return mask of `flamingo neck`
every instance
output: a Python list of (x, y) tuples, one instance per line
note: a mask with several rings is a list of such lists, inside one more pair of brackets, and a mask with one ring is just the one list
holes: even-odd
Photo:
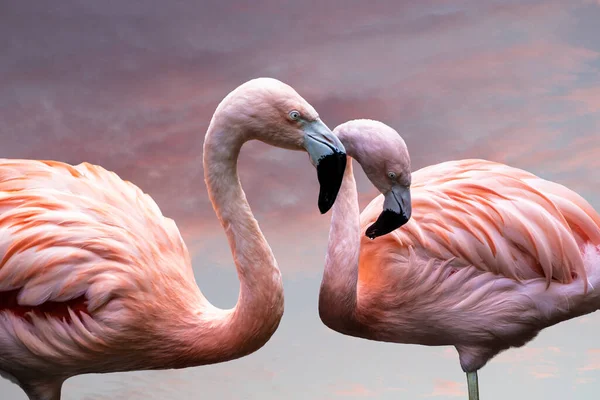
[(244, 356), (257, 350), (267, 342), (276, 330), (283, 314), (284, 304), (281, 275), (274, 256), (253, 215), (239, 180), (237, 172), (237, 161), (242, 145), (251, 137), (242, 129), (233, 129), (224, 117), (215, 116), (206, 135), (204, 146), (204, 172), (209, 198), (228, 239), (240, 282), (240, 291), (236, 306), (230, 310), (218, 310), (210, 304), (199, 312), (201, 320), (195, 337), (190, 338), (199, 353), (195, 364), (227, 361)]
[(352, 160), (349, 156), (344, 178), (336, 201), (332, 209), (332, 215), (328, 246), (324, 272), (319, 295), (319, 312), (322, 322), (333, 330), (347, 334), (355, 332), (359, 327), (356, 318), (358, 267), (360, 244), (360, 218), (356, 184), (352, 167)]

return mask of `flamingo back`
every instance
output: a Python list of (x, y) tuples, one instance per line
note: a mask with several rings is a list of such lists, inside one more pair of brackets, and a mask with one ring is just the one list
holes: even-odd
[[(578, 277), (587, 282), (582, 249), (588, 244), (600, 245), (600, 215), (578, 194), (559, 184), (547, 181), (525, 171), (498, 163), (482, 160), (449, 161), (413, 172), (412, 197), (413, 213), (410, 221), (378, 244), (363, 237), (363, 252), (377, 252), (372, 256), (362, 259), (378, 261), (361, 263), (361, 274), (365, 281), (373, 276), (378, 265), (386, 265), (382, 258), (396, 252), (408, 256), (409, 246), (429, 258), (445, 261), (453, 259), (453, 266), (474, 266), (478, 269), (518, 280), (544, 278), (548, 285), (552, 282), (569, 283)], [(361, 215), (361, 227), (363, 231), (374, 222), (381, 211), (384, 196), (378, 196), (365, 209)]]

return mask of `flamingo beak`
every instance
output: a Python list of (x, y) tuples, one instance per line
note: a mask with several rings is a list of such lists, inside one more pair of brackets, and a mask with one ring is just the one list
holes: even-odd
[(371, 239), (385, 235), (404, 225), (410, 220), (412, 212), (411, 201), (410, 187), (395, 184), (389, 192), (384, 195), (384, 199), (383, 210), (376, 221), (366, 230), (365, 235)]
[(333, 206), (341, 186), (346, 165), (346, 152), (342, 143), (320, 119), (307, 123), (303, 128), (305, 133), (304, 140), (304, 146), (308, 153), (312, 164), (316, 167), (320, 189), (318, 203), (320, 213), (325, 214)]

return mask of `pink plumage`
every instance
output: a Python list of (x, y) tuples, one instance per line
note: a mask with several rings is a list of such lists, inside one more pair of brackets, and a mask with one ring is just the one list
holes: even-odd
[[(527, 172), (501, 164), (482, 160), (464, 160), (439, 164), (414, 172), (411, 189), (413, 212), (410, 222), (388, 235), (373, 240), (362, 237), (358, 279), (358, 289), (364, 302), (359, 302), (359, 308), (395, 313), (393, 321), (372, 318), (368, 325), (393, 324), (397, 326), (392, 338), (381, 333), (381, 339), (431, 345), (457, 345), (464, 370), (480, 369), (493, 353), (526, 343), (543, 328), (557, 322), (593, 311), (600, 305), (594, 288), (600, 285), (600, 273), (596, 246), (600, 245), (600, 217), (583, 198), (561, 185), (541, 179)], [(374, 222), (382, 207), (382, 196), (378, 196), (361, 213), (361, 230)], [(394, 302), (389, 302), (386, 288), (394, 287), (397, 292)]]
[(409, 182), (412, 199), (412, 216), (407, 223), (390, 233), (371, 240), (364, 235), (368, 227), (376, 221), (384, 206), (384, 196), (379, 195), (359, 214), (355, 181), (349, 164), (333, 213), (328, 252), (321, 290), (319, 310), (324, 323), (337, 332), (379, 341), (428, 345), (454, 345), (458, 351), (462, 368), (466, 373), (474, 373), (502, 350), (525, 345), (543, 329), (559, 322), (595, 311), (600, 307), (600, 215), (578, 194), (559, 184), (542, 179), (528, 172), (498, 163), (482, 160), (451, 161), (427, 167), (412, 173), (405, 143), (393, 129), (375, 121), (358, 120), (346, 123), (335, 129), (351, 157), (356, 157), (370, 179), (385, 195), (396, 182), (388, 182), (389, 171)]
[(19, 383), (27, 387), (30, 382), (53, 380), (50, 376), (140, 367), (136, 357), (148, 349), (146, 345), (160, 339), (161, 332), (149, 328), (150, 324), (169, 324), (178, 310), (186, 310), (204, 300), (195, 286), (189, 256), (175, 223), (164, 216), (152, 199), (138, 188), (103, 168), (85, 163), (77, 166), (47, 161), (0, 159), (0, 317), (0, 369), (18, 377)]

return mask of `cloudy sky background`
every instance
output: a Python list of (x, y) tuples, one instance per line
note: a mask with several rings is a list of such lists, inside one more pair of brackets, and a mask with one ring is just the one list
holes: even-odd
[[(408, 144), (415, 169), (446, 160), (474, 157), (509, 163), (571, 187), (600, 208), (600, 0), (448, 1), (208, 1), (59, 0), (48, 2), (21, 0), (0, 2), (0, 156), (95, 163), (111, 169), (152, 195), (166, 215), (175, 219), (192, 253), (197, 283), (209, 299), (221, 308), (234, 306), (239, 286), (226, 241), (206, 195), (201, 161), (204, 131), (218, 102), (241, 82), (260, 76), (277, 77), (294, 87), (313, 105), (331, 128), (351, 118), (381, 119), (400, 132)], [(306, 155), (252, 143), (243, 148), (239, 167), (249, 200), (284, 274), (286, 309), (280, 329), (263, 349), (245, 358), (228, 363), (185, 370), (92, 375), (69, 379), (64, 388), (65, 400), (172, 399), (419, 399), (467, 398), (465, 380), (454, 349), (377, 343), (346, 337), (326, 329), (317, 316), (317, 301), (330, 217), (318, 215), (316, 175)], [(593, 314), (548, 329), (526, 347), (499, 355), (480, 372), (481, 395), (486, 400), (510, 398), (595, 399), (600, 387), (600, 316)], [(2, 399), (26, 399), (18, 387), (1, 380)], [(362, 206), (376, 195), (358, 167)]]

